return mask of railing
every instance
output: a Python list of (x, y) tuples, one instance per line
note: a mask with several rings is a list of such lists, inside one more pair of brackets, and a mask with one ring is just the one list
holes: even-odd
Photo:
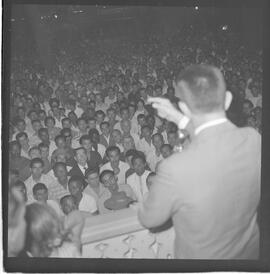
[(82, 236), (83, 250), (83, 258), (145, 258), (149, 259), (158, 258), (169, 259), (173, 258), (173, 250), (174, 232), (173, 228), (166, 229), (166, 226), (155, 230), (160, 232), (150, 231), (142, 227), (137, 218), (137, 212), (133, 209), (129, 208), (111, 213), (97, 216), (87, 219)]

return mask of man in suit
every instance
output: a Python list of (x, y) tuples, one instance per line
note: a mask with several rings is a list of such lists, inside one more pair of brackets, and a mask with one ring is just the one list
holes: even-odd
[(84, 147), (80, 147), (76, 149), (75, 150), (75, 155), (74, 157), (76, 161), (76, 163), (69, 172), (68, 175), (71, 176), (79, 176), (84, 178), (86, 170), (89, 168), (91, 169), (94, 168), (98, 168), (98, 162), (91, 161), (87, 161), (87, 153), (85, 148)]
[(229, 108), (232, 96), (226, 89), (224, 79), (220, 71), (214, 67), (201, 65), (189, 67), (176, 78), (177, 96), (181, 98), (179, 106), (183, 114), (172, 108), (166, 99), (159, 98), (150, 100), (161, 116), (177, 123), (182, 127), (189, 119), (193, 128), (192, 141), (188, 148), (165, 159), (158, 165), (157, 174), (148, 196), (139, 212), (139, 218), (142, 224), (149, 228), (161, 225), (171, 218), (175, 231), (175, 258), (184, 259), (258, 259), (259, 253), (259, 231), (257, 221), (257, 210), (260, 199), (261, 137), (253, 128), (238, 128), (227, 119), (225, 111)]

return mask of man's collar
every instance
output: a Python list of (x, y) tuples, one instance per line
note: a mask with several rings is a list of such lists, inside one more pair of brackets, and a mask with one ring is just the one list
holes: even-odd
[(203, 123), (203, 124), (196, 128), (194, 134), (197, 135), (202, 131), (208, 128), (216, 126), (223, 123), (227, 122), (229, 120), (225, 117), (217, 119), (216, 119), (209, 121), (205, 123)]

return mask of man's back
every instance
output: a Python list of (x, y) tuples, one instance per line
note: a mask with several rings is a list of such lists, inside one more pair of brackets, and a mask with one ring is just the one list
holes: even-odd
[[(172, 155), (159, 166), (160, 183), (168, 183), (173, 190), (174, 197), (166, 197), (172, 199), (172, 217), (176, 233), (175, 257), (186, 259), (254, 259), (258, 258), (259, 242), (259, 232), (256, 220), (258, 215), (256, 213), (260, 198), (260, 181), (261, 139), (259, 134), (251, 128), (245, 128), (239, 129), (229, 122), (205, 129), (194, 138), (190, 146), (186, 151)], [(170, 182), (166, 181), (167, 176)]]

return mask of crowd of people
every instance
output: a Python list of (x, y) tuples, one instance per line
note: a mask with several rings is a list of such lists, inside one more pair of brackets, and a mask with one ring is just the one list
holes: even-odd
[[(151, 187), (153, 177), (158, 164), (175, 153), (180, 153), (190, 144), (190, 136), (186, 131), (178, 129), (176, 124), (160, 117), (148, 101), (148, 97), (165, 97), (177, 108), (179, 99), (175, 95), (174, 77), (180, 71), (192, 64), (210, 64), (220, 68), (226, 80), (227, 88), (235, 96), (227, 115), (238, 126), (251, 126), (261, 133), (262, 91), (262, 51), (250, 52), (242, 44), (239, 36), (228, 31), (217, 31), (216, 33), (191, 27), (181, 29), (171, 37), (154, 35), (143, 39), (126, 40), (122, 39), (85, 39), (59, 50), (51, 69), (46, 69), (40, 65), (35, 57), (29, 58), (21, 57), (12, 58), (11, 65), (10, 92), (9, 173), (10, 203), (21, 212), (23, 205), (27, 205), (25, 214), (26, 228), (26, 237), (22, 253), (16, 247), (9, 252), (10, 256), (46, 257), (51, 256), (80, 256), (81, 248), (81, 236), (85, 218), (101, 214), (106, 214), (141, 203)], [(11, 220), (17, 216), (22, 221), (24, 212), (16, 215), (13, 210), (9, 215), (11, 224), (9, 233), (15, 233), (15, 225)]]

